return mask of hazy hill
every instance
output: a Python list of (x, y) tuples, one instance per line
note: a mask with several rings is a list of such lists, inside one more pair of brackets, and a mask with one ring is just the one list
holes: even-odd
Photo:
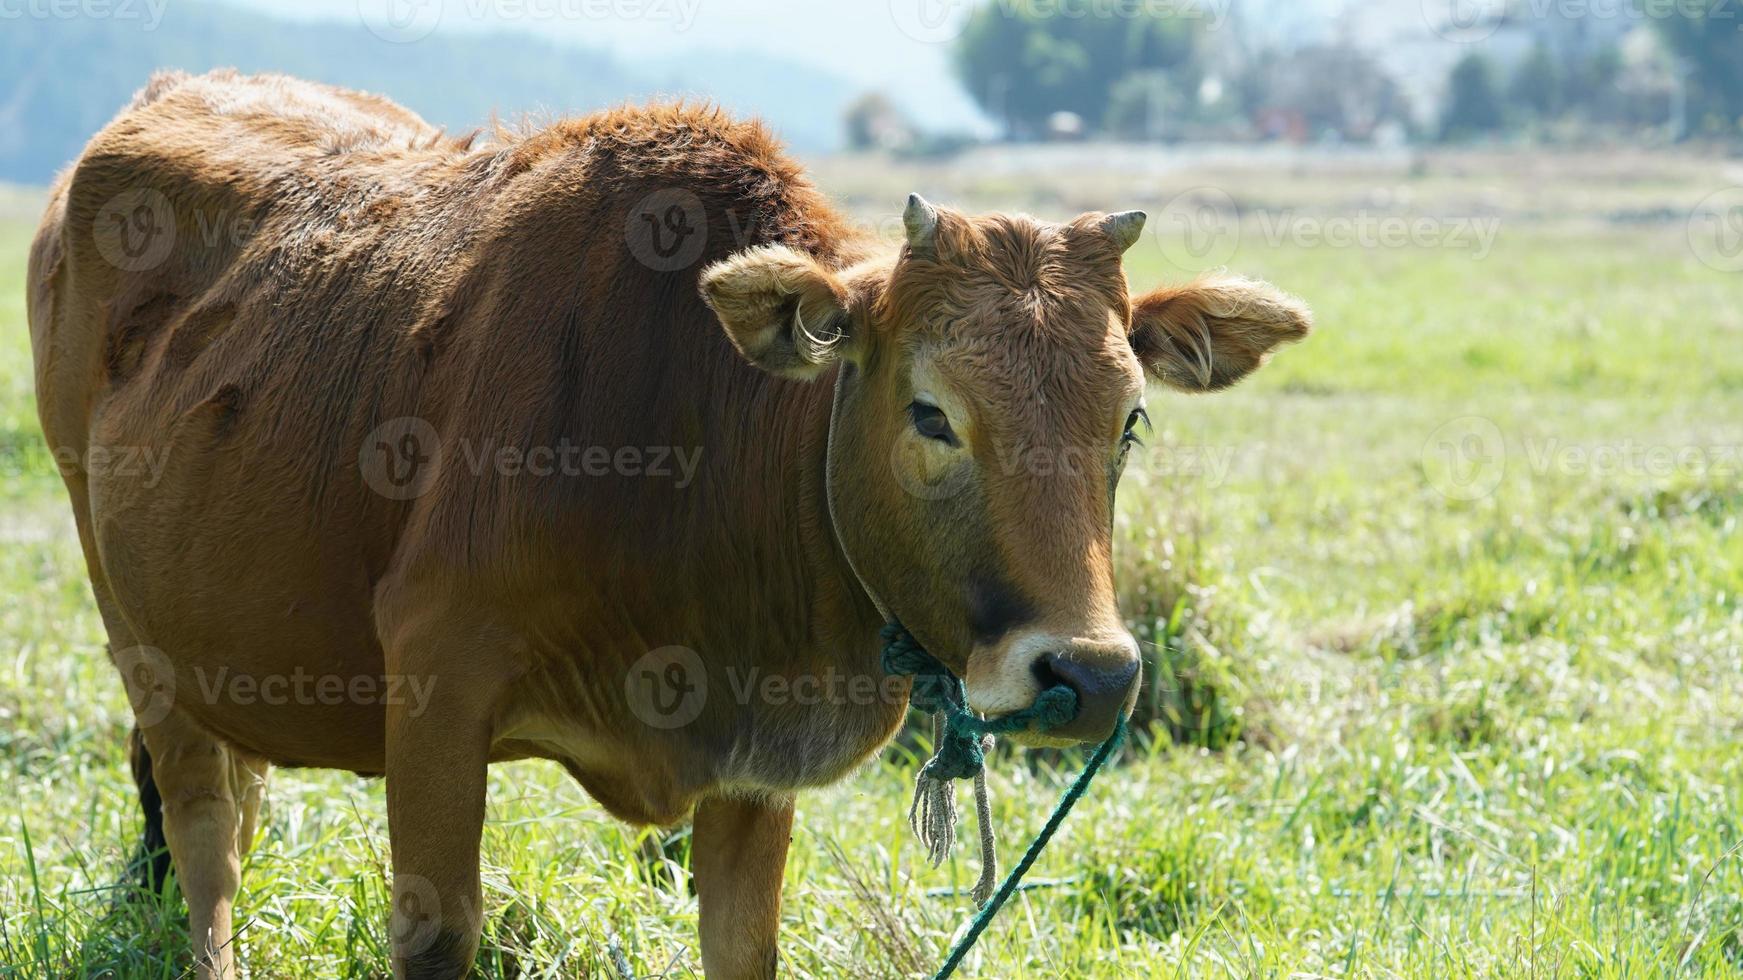
[(506, 34), (433, 35), (409, 44), (387, 44), (357, 22), (289, 22), (225, 6), (177, 1), (152, 29), (141, 19), (24, 17), (6, 20), (0, 35), (0, 181), (42, 183), (77, 154), (87, 138), (113, 115), (156, 68), (173, 67), (196, 72), (228, 65), (247, 71), (277, 71), (387, 94), (440, 124), (463, 130), (485, 123), (494, 111), (510, 121), (528, 113), (573, 112), (657, 94), (706, 94), (733, 109), (763, 114), (797, 150), (824, 150), (837, 144), (841, 108), (853, 94), (852, 86), (838, 78), (768, 58), (721, 54), (628, 66), (604, 52)]

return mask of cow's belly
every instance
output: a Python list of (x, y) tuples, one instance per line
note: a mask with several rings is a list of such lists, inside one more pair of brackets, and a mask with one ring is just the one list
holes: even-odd
[[(884, 687), (875, 695), (771, 700), (742, 692), (715, 679), (695, 718), (683, 713), (653, 719), (647, 702), (627, 705), (616, 697), (623, 683), (553, 686), (550, 675), (540, 675), (522, 688), (496, 744), (499, 758), (543, 757), (560, 763), (614, 816), (638, 824), (671, 824), (685, 816), (698, 800), (709, 795), (753, 796), (779, 794), (836, 783), (874, 755), (895, 733), (907, 714), (906, 686)], [(621, 671), (601, 671), (616, 682)]]
[[(380, 772), (383, 768), (385, 707), (390, 698), (411, 696), (383, 675), (383, 662), (370, 611), (375, 562), (363, 514), (352, 507), (315, 507), (294, 470), (309, 463), (290, 447), (274, 451), (241, 419), (202, 418), (206, 405), (154, 428), (141, 413), (114, 424), (99, 418), (91, 441), (104, 465), (91, 465), (91, 520), (102, 571), (117, 610), (146, 652), (129, 657), (123, 665), (172, 674), (172, 702), (216, 734), (279, 763)], [(217, 440), (218, 427), (236, 425)]]

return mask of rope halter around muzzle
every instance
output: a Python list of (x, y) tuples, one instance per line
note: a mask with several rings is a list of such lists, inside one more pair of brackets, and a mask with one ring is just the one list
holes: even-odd
[(881, 663), (886, 674), (913, 676), (909, 702), (915, 709), (932, 714), (934, 722), (934, 754), (920, 769), (909, 814), (910, 824), (934, 868), (948, 857), (954, 844), (957, 815), (953, 779), (973, 779), (983, 868), (971, 895), (977, 906), (984, 906), (991, 896), (998, 872), (984, 761), (995, 736), (1022, 731), (1044, 732), (1069, 722), (1078, 711), (1078, 695), (1068, 686), (1060, 683), (1042, 692), (1028, 708), (992, 719), (979, 718), (968, 708), (963, 681), (932, 655), (894, 619), (880, 632), (884, 645)]

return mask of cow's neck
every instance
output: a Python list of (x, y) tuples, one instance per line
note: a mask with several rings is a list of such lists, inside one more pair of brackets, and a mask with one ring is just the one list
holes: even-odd
[(838, 367), (829, 383), (830, 397), (823, 455), (821, 462), (824, 496), (821, 516), (826, 519), (831, 541), (838, 561), (846, 570), (860, 597), (875, 610), (880, 621), (889, 621), (891, 617), (888, 605), (868, 582), (847, 546), (834, 503), (831, 457), (836, 441), (837, 429), (843, 409), (849, 372), (855, 370), (851, 365), (845, 364)]
[[(795, 591), (764, 595), (767, 610), (807, 616), (809, 621), (772, 624), (771, 633), (803, 638), (794, 649), (756, 649), (742, 676), (781, 680), (780, 697), (752, 697), (720, 744), (726, 749), (711, 772), (720, 785), (745, 790), (783, 790), (834, 783), (885, 744), (906, 714), (906, 680), (884, 676), (879, 660), (882, 619), (877, 606), (854, 571), (832, 522), (828, 490), (828, 447), (837, 378), (829, 376), (803, 386), (772, 380), (767, 405), (774, 414), (760, 420), (776, 429), (802, 418), (798, 439), (779, 440), (780, 450), (762, 460), (764, 479), (780, 473), (799, 473), (798, 494), (788, 497), (799, 513), (788, 515), (781, 525), (804, 557), (805, 575), (788, 578), (777, 588)], [(735, 694), (741, 698), (753, 693), (748, 686)]]
[(802, 527), (822, 532), (807, 535), (806, 551), (830, 588), (840, 595), (840, 613), (828, 617), (835, 621), (816, 624), (822, 633), (863, 637), (866, 644), (873, 642), (886, 617), (885, 605), (858, 571), (852, 555), (847, 550), (833, 509), (830, 481), (830, 451), (845, 395), (844, 372), (853, 368), (841, 367), (804, 388), (806, 397), (806, 439), (801, 440), (802, 471), (808, 475), (802, 506), (806, 507)]

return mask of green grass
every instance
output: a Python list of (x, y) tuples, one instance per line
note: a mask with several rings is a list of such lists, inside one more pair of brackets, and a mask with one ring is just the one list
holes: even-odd
[[(1230, 265), (1296, 290), (1316, 308), (1320, 331), (1234, 393), (1195, 398), (1152, 392), (1156, 434), (1122, 490), (1118, 558), (1124, 607), (1159, 659), (1151, 736), (1099, 780), (1033, 874), (1053, 883), (1014, 900), (971, 959), (971, 976), (1622, 976), (1743, 974), (1743, 758), (1736, 748), (1743, 711), (1743, 279), (1698, 264), (1676, 226), (1550, 227), (1509, 222), (1484, 260), (1453, 250), (1243, 246)], [(20, 284), (27, 227), (0, 232), (0, 395), (0, 462), (7, 462), (0, 562), (0, 975), (175, 977), (188, 965), (175, 913), (114, 899), (138, 826), (123, 750), (128, 707), (108, 664), (60, 486), (37, 452)], [(612, 821), (552, 765), (498, 766), (484, 839), (488, 976), (607, 975), (612, 936), (640, 975), (696, 976), (695, 901), (647, 858), (649, 838)], [(898, 749), (835, 789), (802, 795), (787, 882), (783, 956), (792, 976), (903, 976), (930, 971), (969, 912), (966, 900), (927, 893), (973, 881), (972, 847), (940, 871), (926, 868), (904, 822), (914, 758)], [(385, 970), (387, 841), (380, 785), (329, 772), (276, 772), (237, 912), (245, 961), (255, 977), (372, 976)], [(990, 777), (1006, 859), (1043, 820), (1078, 759), (1004, 756)], [(1493, 492), (1471, 498), (1447, 480), (1444, 441), (1497, 432), (1506, 453), (1470, 465), (1499, 468)], [(1567, 447), (1700, 448), (1708, 465), (1581, 467), (1559, 452)], [(1148, 241), (1131, 253), (1129, 273), (1141, 285), (1180, 275)]]

